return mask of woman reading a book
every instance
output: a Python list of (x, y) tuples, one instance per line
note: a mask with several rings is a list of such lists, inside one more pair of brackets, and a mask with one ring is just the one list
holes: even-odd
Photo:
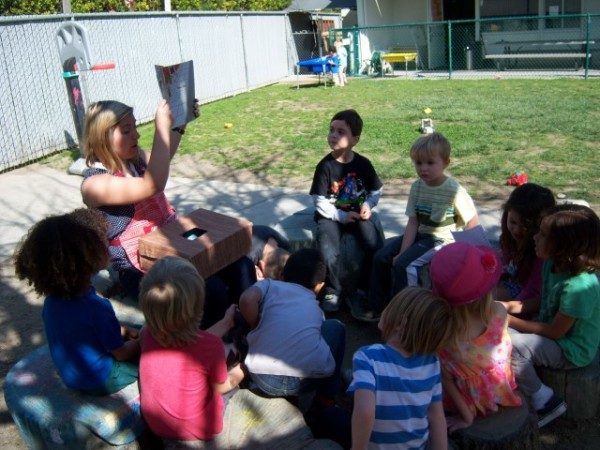
[[(121, 285), (125, 294), (137, 299), (140, 281), (143, 275), (138, 256), (139, 239), (156, 228), (176, 218), (176, 212), (163, 193), (169, 174), (170, 162), (178, 148), (185, 127), (173, 128), (173, 120), (170, 106), (164, 99), (158, 106), (155, 116), (155, 128), (152, 151), (148, 154), (139, 148), (135, 116), (131, 107), (117, 101), (101, 101), (91, 104), (86, 112), (83, 142), (87, 166), (81, 188), (83, 200), (88, 207), (99, 209), (110, 224), (107, 235), (112, 266), (118, 272)], [(252, 262), (244, 257), (206, 280), (207, 298), (203, 324), (208, 325), (221, 318), (227, 307), (238, 300), (241, 293), (255, 281), (255, 274)], [(198, 109), (196, 101), (194, 111), (198, 116)]]

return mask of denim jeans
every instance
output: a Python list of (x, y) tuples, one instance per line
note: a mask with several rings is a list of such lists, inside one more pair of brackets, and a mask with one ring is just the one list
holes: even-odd
[(406, 287), (408, 283), (407, 276), (407, 268), (412, 262), (439, 244), (444, 243), (442, 240), (431, 235), (417, 234), (415, 241), (409, 248), (405, 250), (399, 258), (393, 264), (393, 259), (400, 251), (402, 244), (403, 236), (389, 239), (383, 247), (375, 253), (373, 258), (371, 278), (371, 285), (369, 291), (369, 308), (381, 313), (392, 297)]
[(342, 288), (339, 273), (340, 242), (343, 233), (349, 233), (354, 235), (358, 239), (362, 246), (365, 256), (361, 278), (358, 283), (358, 287), (367, 290), (371, 271), (371, 263), (374, 254), (381, 246), (381, 238), (373, 220), (361, 220), (347, 224), (343, 224), (329, 219), (319, 218), (317, 221), (317, 240), (327, 266), (327, 285), (334, 290), (337, 295), (340, 295)]
[(328, 345), (335, 362), (334, 372), (330, 376), (323, 378), (304, 378), (280, 375), (258, 374), (251, 373), (251, 379), (261, 391), (270, 396), (275, 397), (281, 397), (296, 396), (310, 391), (316, 388), (317, 394), (329, 398), (333, 398), (338, 392), (340, 388), (340, 371), (343, 360), (345, 347), (345, 326), (340, 321), (333, 319), (323, 321), (321, 329), (322, 336)]

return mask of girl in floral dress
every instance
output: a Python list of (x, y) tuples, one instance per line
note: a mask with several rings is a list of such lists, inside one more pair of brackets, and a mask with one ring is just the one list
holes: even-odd
[(516, 385), (510, 358), (512, 347), (507, 328), (507, 315), (506, 308), (492, 299), (491, 292), (497, 283), (502, 272), (502, 266), (493, 249), (486, 247), (479, 247), (463, 242), (455, 242), (444, 247), (434, 255), (431, 264), (431, 276), (434, 292), (443, 298), (452, 306), (453, 316), (457, 329), (455, 341), (440, 351), (439, 355), (442, 367), (444, 396), (444, 406), (447, 413), (447, 424), (450, 432), (470, 426), (476, 416), (484, 416), (496, 411), (499, 406), (519, 406), (522, 400), (515, 391)]

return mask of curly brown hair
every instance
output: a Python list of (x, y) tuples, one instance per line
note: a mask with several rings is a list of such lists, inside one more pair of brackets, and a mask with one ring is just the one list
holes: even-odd
[(16, 250), (14, 257), (16, 273), (19, 279), (26, 279), (40, 295), (51, 295), (63, 298), (74, 298), (83, 295), (90, 284), (90, 277), (108, 264), (108, 245), (105, 237), (108, 225), (101, 213), (95, 210), (80, 208), (67, 214), (48, 217), (35, 224), (21, 241)]

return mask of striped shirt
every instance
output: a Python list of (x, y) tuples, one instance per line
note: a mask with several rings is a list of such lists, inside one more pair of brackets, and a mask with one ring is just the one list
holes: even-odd
[(442, 393), (440, 365), (436, 355), (414, 355), (406, 357), (388, 345), (376, 344), (360, 348), (353, 356), (353, 379), (347, 391), (353, 392), (359, 389), (374, 391), (376, 400), (375, 419), (368, 449), (424, 449), (428, 443), (429, 433), (428, 411), (431, 403), (441, 401)]
[(432, 235), (448, 242), (453, 242), (452, 232), (463, 227), (477, 214), (473, 201), (465, 189), (453, 177), (448, 177), (440, 186), (429, 186), (421, 179), (416, 180), (411, 186), (406, 211), (406, 215), (410, 217), (416, 217), (418, 222), (418, 233)]

